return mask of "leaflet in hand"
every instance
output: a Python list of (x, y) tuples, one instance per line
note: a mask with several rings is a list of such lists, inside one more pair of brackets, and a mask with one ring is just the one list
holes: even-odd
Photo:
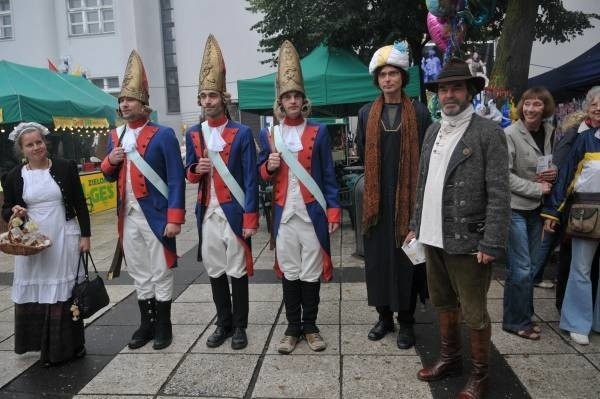
[(418, 241), (414, 237), (409, 243), (405, 243), (402, 248), (405, 253), (411, 261), (413, 265), (421, 264), (425, 262), (425, 253), (423, 245)]

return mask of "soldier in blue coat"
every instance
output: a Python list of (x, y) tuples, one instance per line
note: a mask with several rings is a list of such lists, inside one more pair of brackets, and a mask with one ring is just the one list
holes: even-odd
[[(248, 278), (253, 272), (253, 262), (250, 245), (250, 237), (257, 232), (258, 224), (258, 192), (256, 162), (256, 151), (251, 130), (246, 126), (229, 120), (226, 108), (231, 96), (226, 92), (225, 67), (220, 48), (215, 38), (210, 34), (206, 44), (200, 75), (198, 99), (206, 118), (206, 122), (190, 127), (186, 133), (186, 177), (192, 183), (199, 183), (196, 213), (200, 242), (198, 259), (202, 261), (210, 278), (212, 292), (217, 312), (217, 327), (206, 341), (207, 347), (219, 347), (228, 337), (232, 337), (231, 346), (235, 350), (247, 347), (248, 301)], [(231, 280), (231, 293), (229, 287), (228, 276)]]
[(273, 181), (274, 207), (273, 230), (276, 243), (276, 261), (275, 268), (283, 283), (283, 295), (288, 326), (278, 348), (279, 353), (288, 354), (293, 351), (299, 339), (304, 335), (310, 348), (315, 351), (323, 351), (327, 346), (316, 325), (318, 310), (321, 274), (326, 282), (332, 278), (332, 267), (329, 236), (340, 226), (341, 212), (328, 132), (325, 125), (311, 122), (304, 119), (310, 112), (310, 103), (306, 97), (298, 53), (289, 41), (285, 41), (280, 48), (278, 70), (276, 83), (277, 97), (274, 107), (274, 114), (281, 123), (270, 130), (265, 129), (260, 132), (261, 151), (259, 155), (259, 169), (261, 178), (266, 181)]
[(133, 49), (128, 62), (119, 99), (119, 113), (128, 123), (112, 131), (108, 146), (108, 154), (100, 165), (107, 181), (117, 181), (118, 197), (117, 205), (119, 241), (122, 247), (130, 276), (134, 279), (141, 316), (141, 324), (132, 337), (128, 347), (135, 350), (154, 338), (153, 349), (163, 349), (170, 345), (172, 338), (172, 327), (170, 317), (174, 278), (172, 269), (177, 265), (175, 238), (180, 232), (185, 216), (184, 194), (185, 190), (185, 176), (177, 138), (173, 129), (150, 122), (148, 83), (141, 58)]

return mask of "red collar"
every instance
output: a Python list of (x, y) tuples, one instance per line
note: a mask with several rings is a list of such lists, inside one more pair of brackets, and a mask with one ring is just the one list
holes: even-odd
[(141, 118), (141, 119), (130, 121), (127, 124), (127, 126), (132, 129), (136, 129), (141, 127), (145, 124), (147, 123), (148, 119), (146, 118)]
[(223, 117), (212, 119), (214, 118), (207, 118), (208, 125), (211, 127), (218, 127), (223, 125), (227, 123), (227, 117), (225, 116), (221, 116)]
[(305, 118), (301, 117), (294, 119), (286, 117), (285, 117), (283, 122), (284, 122), (285, 125), (290, 126), (298, 126), (304, 123), (304, 119)]

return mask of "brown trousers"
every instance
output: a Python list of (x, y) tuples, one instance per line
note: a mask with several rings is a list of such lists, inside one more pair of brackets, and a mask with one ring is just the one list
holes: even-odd
[(438, 312), (446, 311), (460, 307), (465, 321), (470, 328), (478, 330), (485, 328), (490, 320), (487, 310), (487, 293), (491, 284), (492, 264), (478, 264), (475, 255), (470, 254), (460, 255), (452, 255), (437, 247), (425, 245), (427, 278), (430, 300)]

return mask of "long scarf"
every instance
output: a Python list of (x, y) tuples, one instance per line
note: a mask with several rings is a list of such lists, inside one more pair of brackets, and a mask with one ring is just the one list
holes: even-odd
[[(410, 99), (403, 92), (401, 111), (401, 139), (395, 205), (395, 239), (396, 247), (400, 247), (409, 230), (409, 221), (414, 209), (418, 174), (419, 153), (418, 129), (415, 109)], [(378, 223), (380, 200), (381, 157), (380, 140), (381, 133), (380, 128), (380, 121), (384, 103), (383, 96), (379, 96), (372, 105), (369, 113), (366, 130), (365, 157), (365, 180), (362, 221), (364, 234), (368, 234), (370, 229)], [(385, 167), (392, 167), (392, 165), (385, 165)]]

